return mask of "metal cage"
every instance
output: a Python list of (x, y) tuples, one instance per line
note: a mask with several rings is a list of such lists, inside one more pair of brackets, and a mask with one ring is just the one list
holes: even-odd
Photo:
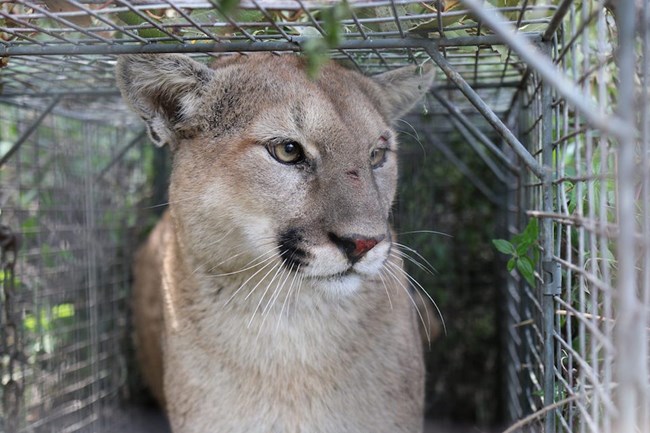
[[(0, 1), (0, 307), (0, 395), (3, 399), (0, 429), (9, 432), (101, 432), (121, 429), (114, 415), (119, 410), (127, 367), (124, 349), (128, 334), (129, 265), (136, 233), (151, 224), (152, 205), (164, 201), (153, 167), (165, 160), (146, 143), (142, 127), (119, 101), (112, 72), (118, 54), (183, 52), (203, 60), (217, 54), (261, 51), (302, 53), (312, 62), (325, 53), (368, 74), (413, 63), (434, 62), (440, 71), (423, 111), (407, 119), (423, 146), (440, 152), (501, 214), (502, 230), (494, 235), (494, 246), (503, 254), (494, 272), (507, 277), (500, 295), (502, 358), (508, 431), (650, 433), (648, 362), (650, 287), (650, 82), (650, 5), (644, 0), (522, 0), (352, 1), (345, 3), (309, 1), (123, 0)], [(461, 137), (490, 174), (488, 183), (443, 139), (451, 131)]]

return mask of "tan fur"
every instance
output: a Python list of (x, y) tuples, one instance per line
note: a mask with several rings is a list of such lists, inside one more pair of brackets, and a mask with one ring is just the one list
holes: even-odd
[[(431, 69), (406, 68), (371, 79), (331, 63), (324, 67), (317, 81), (307, 78), (301, 58), (291, 56), (251, 55), (223, 60), (210, 69), (183, 56), (124, 56), (118, 63), (117, 78), (124, 97), (147, 124), (153, 141), (173, 147), (174, 159), (170, 189), (170, 209), (137, 256), (135, 267), (134, 309), (139, 355), (148, 381), (157, 398), (165, 402), (174, 433), (421, 432), (424, 370), (413, 301), (397, 255), (390, 255), (392, 242), (388, 219), (396, 188), (397, 170), (395, 134), (390, 124), (412, 106), (433, 81)], [(309, 161), (302, 165), (285, 165), (272, 158), (266, 144), (289, 138), (303, 145)], [(381, 241), (358, 261), (350, 260), (334, 238), (375, 238)], [(391, 147), (382, 166), (370, 166), (370, 152), (377, 147)], [(164, 388), (159, 373), (164, 364)]]

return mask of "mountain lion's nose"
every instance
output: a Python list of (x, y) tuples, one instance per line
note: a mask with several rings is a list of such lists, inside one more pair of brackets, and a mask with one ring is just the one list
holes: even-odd
[(332, 242), (337, 245), (340, 250), (345, 254), (349, 261), (353, 264), (360, 260), (363, 256), (385, 238), (385, 234), (378, 237), (363, 237), (354, 235), (347, 237), (342, 237), (330, 232), (329, 237)]

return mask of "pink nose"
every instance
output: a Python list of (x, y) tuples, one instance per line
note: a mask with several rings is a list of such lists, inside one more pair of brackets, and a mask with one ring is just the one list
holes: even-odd
[(363, 256), (375, 246), (378, 244), (379, 240), (372, 238), (367, 239), (355, 239), (353, 240), (355, 247), (352, 254), (356, 256)]
[(358, 261), (369, 251), (385, 238), (385, 235), (372, 238), (356, 236), (356, 235), (345, 237), (340, 237), (333, 233), (329, 233), (329, 237), (332, 242), (338, 246), (340, 250), (344, 253), (350, 262), (354, 264)]

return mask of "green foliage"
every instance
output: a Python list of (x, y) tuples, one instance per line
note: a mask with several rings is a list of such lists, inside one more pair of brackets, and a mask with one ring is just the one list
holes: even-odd
[(500, 252), (511, 257), (507, 263), (507, 269), (511, 273), (515, 268), (531, 287), (535, 287), (535, 264), (539, 259), (539, 233), (538, 220), (533, 218), (529, 222), (527, 226), (522, 233), (515, 235), (510, 241), (502, 239), (496, 239), (492, 240), (494, 247)]
[[(494, 270), (496, 251), (489, 247), (498, 220), (496, 208), (488, 201), (428, 141), (424, 133), (418, 137), (406, 123), (397, 123), (403, 132), (400, 136), (400, 184), (394, 223), (398, 236), (397, 241), (415, 250), (436, 268), (437, 273), (428, 272), (409, 260), (405, 262), (407, 270), (426, 290), (436, 302), (446, 322), (447, 335), (442, 334), (432, 341), (431, 348), (425, 355), (428, 371), (434, 372), (427, 380), (429, 416), (472, 422), (485, 426), (497, 422), (499, 415), (498, 383), (501, 379), (498, 361), (499, 339), (497, 328), (498, 319), (500, 276)], [(451, 133), (444, 139), (463, 161), (494, 190), (498, 190), (498, 182), (470, 146), (457, 134)], [(429, 314), (435, 321), (437, 314), (430, 305)], [(430, 122), (435, 118), (424, 116), (421, 122)]]
[(329, 54), (330, 50), (338, 46), (341, 41), (342, 28), (340, 24), (342, 20), (350, 15), (350, 11), (348, 2), (344, 1), (322, 10), (318, 12), (322, 21), (322, 26), (324, 31), (324, 35), (307, 40), (302, 46), (305, 57), (307, 61), (307, 69), (309, 76), (313, 78), (317, 76), (320, 69), (330, 58)]
[(37, 332), (38, 328), (38, 319), (40, 319), (40, 327), (45, 331), (54, 331), (62, 319), (70, 319), (74, 317), (75, 313), (74, 305), (70, 303), (63, 303), (51, 307), (49, 311), (46, 307), (41, 307), (38, 314), (26, 314), (23, 320), (23, 325), (27, 331), (33, 332)]
[[(134, 12), (130, 11), (125, 12), (117, 13), (117, 17), (125, 24), (131, 26), (146, 25), (150, 25), (146, 20)], [(169, 37), (165, 33), (155, 28), (144, 28), (140, 29), (137, 29), (133, 32), (137, 33), (141, 37), (146, 39), (165, 38)]]
[(218, 0), (217, 2), (221, 10), (224, 14), (230, 14), (236, 10), (239, 6), (240, 0)]
[(64, 303), (55, 305), (50, 308), (41, 306), (35, 314), (26, 314), (23, 319), (23, 326), (26, 332), (30, 333), (35, 338), (31, 348), (31, 353), (55, 353), (56, 349), (66, 343), (75, 336), (70, 329), (75, 324), (75, 306), (71, 303)]

